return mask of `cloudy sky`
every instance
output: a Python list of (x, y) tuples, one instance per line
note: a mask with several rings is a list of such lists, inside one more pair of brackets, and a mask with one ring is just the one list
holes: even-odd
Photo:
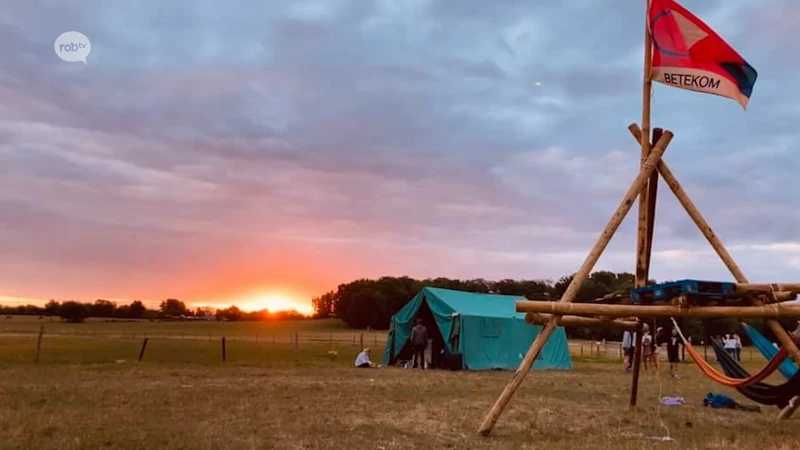
[[(625, 127), (640, 120), (644, 1), (612, 0), (517, 1), (437, 0), (211, 1), (10, 0), (0, 11), (0, 295), (6, 299), (179, 299), (201, 303), (244, 303), (271, 296), (304, 301), (355, 278), (388, 275), (506, 278), (555, 278), (575, 272), (637, 172), (639, 150)], [(800, 67), (800, 7), (795, 0), (685, 0), (681, 3), (712, 26), (760, 72), (747, 112), (731, 100), (655, 85), (652, 122), (676, 133), (665, 159), (753, 282), (800, 280), (800, 155), (800, 88), (796, 77)], [(651, 275), (656, 279), (697, 278), (730, 280), (730, 276), (662, 183)], [(633, 272), (635, 259), (635, 208), (596, 268)], [(52, 44), (61, 33), (75, 30), (92, 40), (87, 64), (60, 61)]]

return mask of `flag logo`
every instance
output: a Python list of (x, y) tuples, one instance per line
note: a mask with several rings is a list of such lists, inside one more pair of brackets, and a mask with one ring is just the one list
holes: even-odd
[(732, 48), (708, 26), (674, 0), (651, 0), (649, 12), (649, 28), (652, 40), (652, 80), (674, 87), (726, 97), (737, 101), (743, 108), (747, 107), (758, 73)]

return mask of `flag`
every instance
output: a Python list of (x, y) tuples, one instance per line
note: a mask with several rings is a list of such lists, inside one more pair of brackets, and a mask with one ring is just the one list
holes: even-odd
[(757, 71), (708, 26), (674, 0), (650, 0), (649, 13), (649, 28), (652, 39), (652, 67), (651, 76), (654, 81), (678, 88), (718, 95), (735, 100), (745, 109), (750, 98), (757, 76)]

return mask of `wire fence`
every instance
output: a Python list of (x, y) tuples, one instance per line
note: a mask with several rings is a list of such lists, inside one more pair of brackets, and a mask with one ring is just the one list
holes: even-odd
[[(623, 360), (624, 354), (622, 342), (618, 341), (569, 341), (570, 353), (574, 356), (578, 356), (587, 358)], [(763, 360), (763, 356), (752, 346), (742, 347), (739, 356), (741, 361), (746, 361)], [(706, 360), (715, 361), (716, 357), (713, 347), (704, 343), (692, 345)], [(659, 347), (659, 352), (661, 359), (666, 359), (666, 345)], [(680, 357), (683, 362), (687, 359), (685, 348), (681, 345), (681, 352)]]
[[(194, 342), (211, 341), (220, 342), (222, 350), (231, 342), (243, 342), (265, 346), (272, 344), (276, 347), (299, 349), (306, 347), (320, 348), (327, 345), (330, 349), (339, 348), (359, 349), (372, 346), (379, 354), (386, 343), (387, 333), (374, 331), (364, 332), (339, 331), (330, 333), (310, 331), (286, 331), (247, 333), (240, 330), (236, 333), (224, 333), (219, 330), (208, 331), (194, 330), (174, 331), (170, 330), (104, 329), (59, 326), (55, 323), (45, 323), (36, 327), (0, 327), (0, 347), (4, 338), (26, 338), (32, 347), (35, 339), (36, 351), (34, 361), (38, 361), (43, 340), (87, 338), (84, 346), (100, 345), (102, 341), (139, 341), (142, 346), (140, 360), (144, 354), (149, 341), (162, 340), (169, 342), (184, 341)], [(624, 354), (622, 343), (617, 341), (585, 341), (571, 340), (568, 344), (571, 356), (586, 359), (623, 361)], [(740, 353), (740, 361), (764, 360), (762, 356), (752, 345), (742, 349)], [(702, 343), (694, 347), (709, 361), (716, 360), (713, 348)], [(661, 347), (660, 356), (662, 360), (666, 358), (666, 350)], [(686, 360), (685, 348), (681, 355), (681, 360)]]

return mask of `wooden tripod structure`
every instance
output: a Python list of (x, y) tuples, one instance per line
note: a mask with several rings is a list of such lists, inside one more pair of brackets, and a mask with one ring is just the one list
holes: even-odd
[[(534, 302), (519, 302), (516, 311), (527, 312), (527, 322), (542, 324), (543, 328), (529, 349), (516, 372), (480, 426), (479, 434), (488, 435), (527, 374), (550, 336), (558, 326), (602, 326), (626, 329), (640, 329), (647, 314), (655, 314), (655, 310), (633, 305), (592, 305), (604, 307), (590, 312), (562, 308), (571, 303), (637, 198), (639, 199), (635, 288), (645, 288), (649, 276), (659, 176), (663, 179), (736, 280), (736, 289), (741, 291), (752, 306), (742, 311), (713, 307), (693, 308), (684, 304), (663, 306), (662, 315), (675, 316), (687, 315), (687, 309), (696, 317), (744, 314), (749, 317), (764, 317), (768, 326), (788, 352), (794, 362), (800, 365), (800, 351), (794, 341), (773, 317), (800, 316), (799, 308), (779, 308), (775, 305), (765, 308), (765, 303), (774, 303), (795, 298), (800, 289), (800, 284), (776, 286), (751, 284), (685, 191), (662, 157), (673, 137), (673, 132), (655, 129), (651, 135), (650, 127), (652, 80), (652, 59), (653, 45), (649, 21), (649, 0), (645, 13), (644, 51), (641, 128), (634, 123), (628, 128), (641, 147), (641, 164), (639, 172), (592, 249), (575, 275), (561, 298), (559, 308), (549, 310), (530, 307)], [(637, 401), (639, 374), (642, 355), (642, 333), (636, 333), (630, 404), (634, 408)], [(783, 419), (788, 418), (800, 404), (800, 397), (795, 397), (779, 416)], [(631, 316), (638, 317), (636, 321), (616, 319)], [(564, 316), (565, 312), (576, 315)]]
[[(751, 284), (683, 188), (662, 157), (673, 137), (673, 132), (655, 129), (653, 149), (648, 151), (638, 174), (587, 257), (560, 299), (560, 303), (523, 301), (518, 303), (516, 311), (527, 312), (527, 322), (543, 324), (543, 328), (531, 346), (513, 377), (485, 418), (479, 430), (481, 435), (488, 435), (527, 374), (553, 331), (560, 325), (601, 326), (631, 329), (637, 322), (611, 319), (635, 315), (639, 318), (638, 328), (647, 315), (666, 317), (673, 316), (718, 317), (736, 315), (767, 318), (766, 323), (796, 363), (800, 366), (800, 351), (792, 338), (774, 318), (800, 316), (800, 307), (766, 304), (793, 299), (800, 290), (800, 283), (768, 285)], [(652, 307), (631, 305), (569, 305), (588, 276), (632, 206), (636, 198), (640, 198), (637, 255), (636, 288), (645, 286), (649, 272), (657, 187), (659, 174), (663, 179), (736, 280), (737, 291), (747, 295), (752, 307), (697, 307), (674, 305)], [(641, 333), (637, 333), (635, 346), (630, 405), (634, 408), (637, 401), (638, 383), (642, 351)], [(780, 419), (788, 418), (800, 404), (796, 397), (780, 414)], [(628, 127), (634, 138), (644, 140), (642, 132), (635, 123)], [(662, 308), (659, 312), (647, 308)], [(563, 316), (567, 312), (578, 315)]]

